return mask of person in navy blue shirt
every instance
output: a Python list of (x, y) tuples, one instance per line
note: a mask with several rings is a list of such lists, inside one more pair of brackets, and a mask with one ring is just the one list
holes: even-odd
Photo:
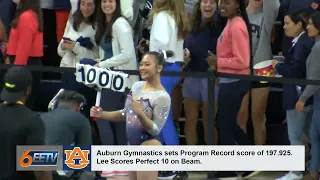
[[(215, 26), (215, 13), (217, 9), (218, 4), (218, 0), (199, 0), (194, 6), (193, 13), (191, 16), (191, 21), (192, 29), (185, 41), (184, 45), (185, 49), (185, 57), (190, 58), (190, 62), (187, 66), (188, 71), (197, 72), (207, 72), (209, 67), (208, 63), (205, 59), (208, 57), (209, 51), (214, 54), (216, 54), (216, 46), (218, 37)], [(196, 131), (197, 127), (197, 123), (200, 109), (202, 110), (202, 121), (204, 128), (205, 136), (207, 139), (208, 113), (208, 96), (207, 78), (203, 78), (185, 77), (183, 85), (184, 109), (185, 107), (186, 116), (185, 131), (187, 144), (192, 145), (196, 145), (198, 140)]]
[[(282, 26), (283, 25), (283, 21), (285, 16), (298, 10), (306, 9), (306, 10), (311, 12), (319, 9), (320, 8), (316, 7), (320, 5), (320, 0), (280, 0), (281, 4), (277, 20), (282, 22)], [(276, 29), (276, 36), (274, 44), (274, 53), (282, 55), (287, 56), (288, 50), (290, 49), (290, 45), (292, 40), (292, 38), (286, 36), (283, 31), (282, 27), (278, 26)]]
[[(286, 78), (293, 78), (306, 79), (306, 61), (309, 55), (314, 44), (314, 41), (310, 38), (306, 32), (308, 23), (308, 12), (305, 10), (300, 10), (295, 12), (291, 13), (285, 17), (284, 22), (284, 29), (286, 36), (293, 38), (290, 49), (283, 63), (277, 60), (273, 60), (273, 66), (278, 74)], [(312, 111), (312, 99), (309, 99), (306, 104), (305, 111), (299, 112), (295, 109), (295, 105), (301, 94), (305, 88), (305, 86), (294, 85), (290, 84), (283, 84), (283, 107), (286, 111), (286, 115), (288, 130), (288, 134), (291, 145), (303, 145), (303, 136), (305, 132), (308, 136), (308, 130), (306, 133), (304, 130), (308, 129), (309, 125), (311, 121)], [(303, 178), (302, 172), (290, 172), (283, 177), (277, 180), (294, 180)]]

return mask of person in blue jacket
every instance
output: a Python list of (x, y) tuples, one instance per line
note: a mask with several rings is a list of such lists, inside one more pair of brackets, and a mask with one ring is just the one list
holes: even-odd
[[(309, 55), (314, 44), (314, 41), (310, 38), (306, 32), (308, 23), (308, 13), (304, 10), (300, 10), (289, 14), (290, 15), (285, 16), (284, 23), (284, 29), (286, 36), (293, 38), (290, 49), (283, 63), (282, 63), (277, 60), (273, 60), (272, 64), (278, 74), (286, 78), (293, 78), (306, 79), (306, 61)], [(299, 112), (295, 109), (295, 105), (301, 94), (304, 90), (305, 86), (294, 85), (290, 84), (283, 84), (283, 107), (286, 111), (286, 115), (288, 130), (288, 134), (291, 145), (303, 145), (303, 136), (306, 130), (309, 126), (311, 121), (312, 111), (312, 104), (311, 97), (307, 102), (304, 111)], [(303, 178), (302, 172), (290, 172), (282, 177), (276, 180), (297, 180)], [(308, 135), (308, 130), (305, 135)]]
[[(285, 16), (298, 10), (306, 9), (306, 10), (311, 12), (318, 9), (319, 10), (318, 6), (320, 5), (320, 0), (280, 0), (281, 5), (279, 11), (277, 20), (282, 22), (282, 26), (283, 25), (283, 21)], [(290, 48), (290, 44), (292, 40), (292, 38), (285, 35), (282, 28), (278, 27), (280, 28), (276, 28), (276, 36), (274, 44), (277, 47), (274, 47), (275, 53), (278, 54), (282, 55), (287, 56), (288, 51)]]

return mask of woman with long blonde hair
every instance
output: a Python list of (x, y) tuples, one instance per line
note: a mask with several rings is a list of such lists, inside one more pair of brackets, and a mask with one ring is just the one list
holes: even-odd
[[(184, 40), (187, 35), (189, 31), (190, 27), (187, 14), (185, 8), (183, 0), (155, 0), (153, 4), (153, 8), (149, 16), (149, 21), (152, 22), (152, 25), (150, 37), (150, 51), (154, 51), (158, 49), (169, 50), (173, 51), (175, 55), (173, 57), (166, 59), (166, 67), (163, 71), (181, 71), (181, 67), (183, 62), (184, 57), (183, 46)], [(172, 119), (171, 111), (169, 117), (162, 134), (163, 141), (167, 145), (179, 145), (178, 135), (175, 128)], [(181, 77), (161, 76), (161, 81), (168, 93), (171, 95), (174, 88), (178, 83)]]
[[(183, 46), (184, 40), (189, 32), (190, 26), (187, 13), (184, 4), (184, 0), (154, 0), (152, 10), (149, 15), (149, 23), (152, 23), (150, 34), (150, 42), (149, 47), (150, 51), (154, 51), (159, 49), (166, 50), (170, 50), (174, 52), (174, 56), (166, 59), (166, 66), (163, 71), (172, 71), (181, 72), (184, 59), (184, 55)], [(179, 138), (178, 133), (173, 121), (172, 112), (172, 108), (169, 114), (168, 119), (161, 133), (161, 139), (163, 144), (168, 145), (179, 145)], [(171, 97), (172, 95), (173, 89), (177, 86), (180, 81), (180, 77), (175, 76), (161, 76), (161, 82)], [(175, 176), (174, 174), (171, 176)]]

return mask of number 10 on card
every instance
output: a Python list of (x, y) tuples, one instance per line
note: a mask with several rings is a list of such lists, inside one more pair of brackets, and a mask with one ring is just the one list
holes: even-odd
[(91, 66), (90, 65), (76, 64), (76, 81), (87, 85), (94, 85), (100, 88), (105, 88), (120, 92), (124, 92), (127, 85), (127, 82), (129, 75), (124, 73), (116, 72), (104, 69)]

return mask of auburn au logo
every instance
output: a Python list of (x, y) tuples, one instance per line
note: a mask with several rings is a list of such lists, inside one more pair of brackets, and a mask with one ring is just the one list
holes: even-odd
[(66, 158), (65, 163), (69, 168), (76, 169), (82, 169), (88, 166), (90, 162), (89, 157), (90, 150), (82, 150), (78, 147), (76, 147), (72, 150), (65, 150), (65, 152)]

